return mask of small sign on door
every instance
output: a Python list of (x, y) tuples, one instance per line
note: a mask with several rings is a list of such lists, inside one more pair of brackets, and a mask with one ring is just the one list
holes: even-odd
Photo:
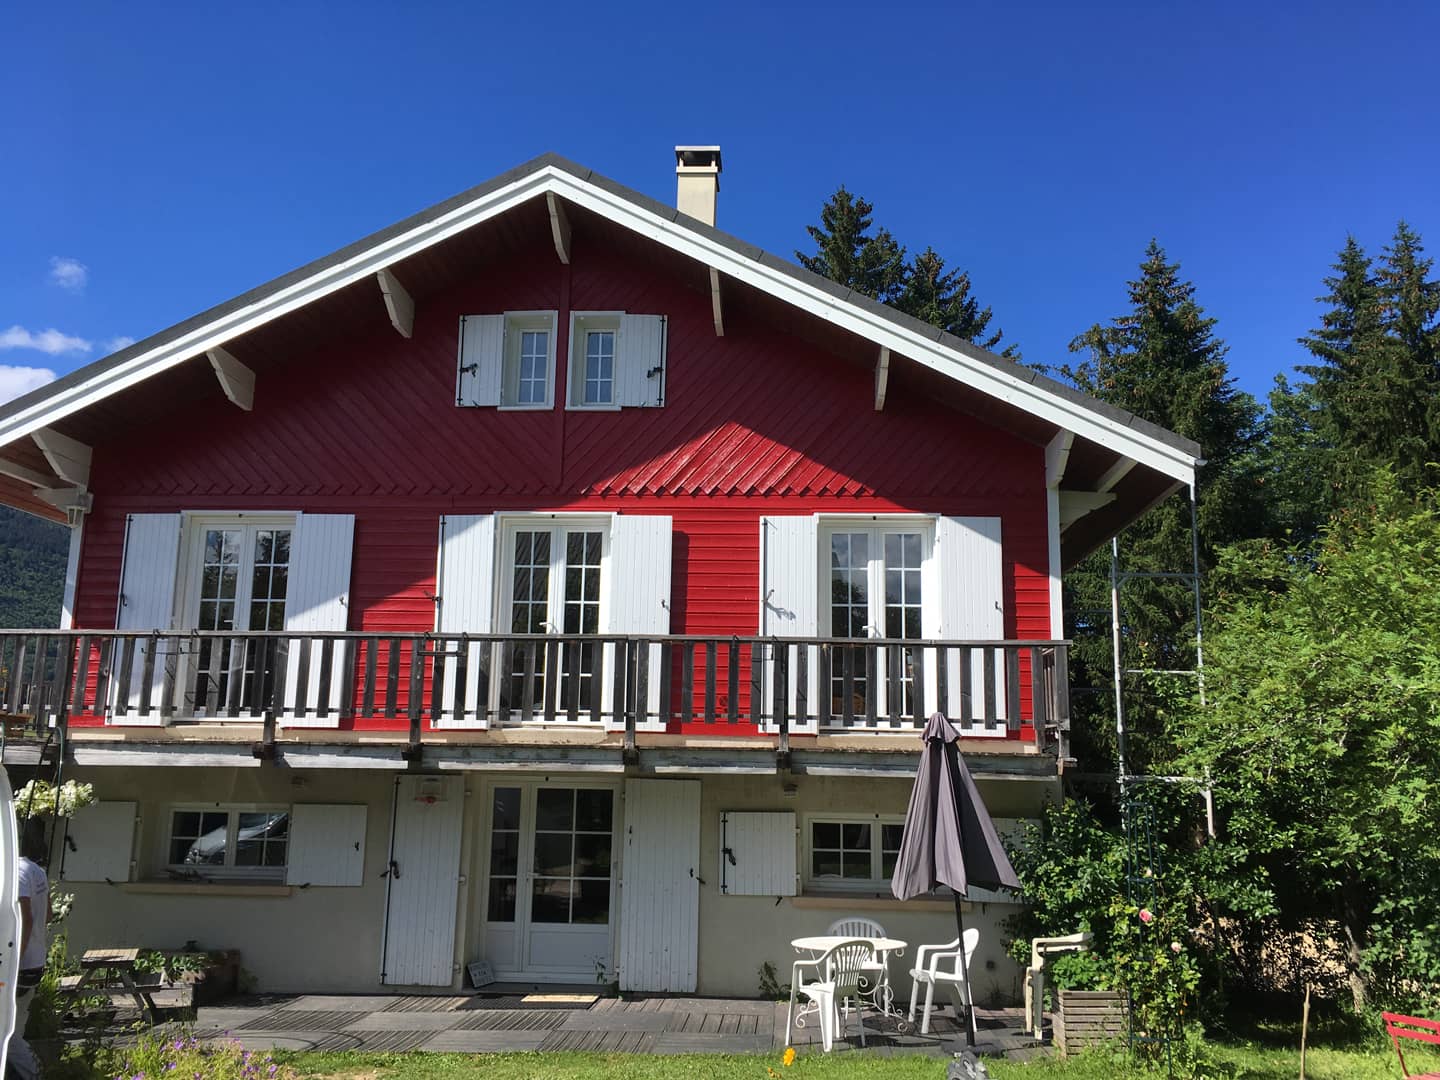
[(494, 983), (496, 979), (491, 962), (487, 960), (479, 960), (469, 964), (467, 969), (472, 986), (479, 988)]

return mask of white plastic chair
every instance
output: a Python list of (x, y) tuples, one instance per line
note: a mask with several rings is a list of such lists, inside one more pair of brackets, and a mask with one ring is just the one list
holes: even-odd
[(971, 994), (966, 975), (978, 945), (980, 936), (978, 928), (967, 928), (963, 936), (964, 964), (961, 963), (961, 938), (942, 945), (922, 946), (917, 950), (916, 965), (909, 973), (912, 980), (912, 989), (908, 1019), (912, 1024), (915, 1019), (919, 989), (922, 984), (926, 987), (926, 992), (920, 1034), (928, 1034), (936, 984), (945, 984), (949, 989), (958, 1013), (961, 1007), (969, 1011), (972, 1007)]
[[(869, 941), (858, 939), (841, 942), (823, 954), (811, 960), (798, 960), (793, 964), (790, 1002), (787, 1018), (785, 1042), (789, 1046), (791, 1025), (797, 994), (802, 994), (816, 1005), (820, 1021), (823, 1051), (830, 1052), (840, 1023), (839, 1007), (844, 1003), (848, 1016), (848, 1001), (854, 1000), (862, 1047), (867, 1043), (861, 1008), (861, 993), (866, 965), (875, 962), (875, 950)], [(802, 969), (814, 968), (816, 978), (810, 982), (804, 982)]]
[[(882, 1010), (887, 1008), (886, 996), (889, 992), (888, 953), (877, 951), (874, 961), (865, 967), (863, 988), (867, 996), (871, 997), (876, 1008)], [(831, 924), (826, 935), (865, 939), (877, 939), (889, 937), (882, 925), (871, 919), (853, 916), (840, 919)]]

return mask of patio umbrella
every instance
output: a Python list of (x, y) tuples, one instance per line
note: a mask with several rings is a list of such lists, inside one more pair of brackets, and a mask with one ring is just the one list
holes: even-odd
[[(952, 890), (961, 945), (960, 960), (968, 988), (968, 966), (963, 945), (964, 931), (962, 901), (971, 886), (992, 889), (1003, 887), (1017, 889), (1021, 886), (959, 749), (957, 732), (944, 715), (937, 712), (930, 718), (923, 733), (924, 746), (909, 805), (892, 881), (892, 892), (899, 900), (909, 900), (944, 884)], [(972, 992), (967, 1042), (974, 1046), (976, 1028)]]

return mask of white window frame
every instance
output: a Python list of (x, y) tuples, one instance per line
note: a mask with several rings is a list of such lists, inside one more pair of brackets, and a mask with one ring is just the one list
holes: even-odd
[[(201, 879), (284, 884), (293, 838), (287, 830), (285, 864), (278, 866), (235, 866), (239, 816), (243, 813), (287, 814), (289, 829), (293, 829), (292, 806), (276, 804), (206, 804), (182, 803), (165, 807), (165, 825), (161, 839), (164, 846), (159, 863), (166, 872), (175, 875), (197, 874)], [(171, 849), (174, 837), (175, 818), (178, 813), (227, 814), (225, 861), (223, 865), (171, 863)]]
[[(818, 629), (821, 637), (838, 637), (833, 628), (830, 555), (833, 536), (838, 533), (869, 532), (872, 539), (870, 556), (867, 561), (867, 593), (870, 612), (869, 638), (883, 638), (885, 600), (884, 585), (884, 537), (886, 533), (917, 532), (921, 535), (921, 640), (930, 637), (940, 621), (939, 567), (936, 555), (936, 516), (898, 513), (867, 515), (817, 515), (817, 567)], [(888, 705), (889, 680), (886, 676), (887, 654), (882, 649), (877, 659), (876, 678), (879, 684), (879, 713), (885, 715)], [(925, 663), (925, 712), (930, 712), (936, 699), (933, 656), (926, 656)], [(818, 687), (818, 693), (829, 694), (829, 688)]]
[[(551, 310), (505, 311), (503, 354), (501, 362), (501, 381), (498, 410), (506, 411), (541, 411), (553, 409), (555, 398), (557, 311)], [(519, 403), (520, 348), (524, 331), (547, 331), (548, 341), (546, 364), (546, 394), (543, 402)]]
[[(622, 317), (627, 313), (621, 311), (572, 311), (569, 340), (566, 409), (573, 411), (597, 411), (601, 412), (620, 411), (622, 407), (618, 401), (623, 361)], [(586, 350), (584, 346), (584, 336), (593, 331), (609, 331), (614, 333), (615, 351), (612, 366), (610, 402), (588, 402), (584, 401)]]
[[(804, 816), (802, 827), (802, 876), (803, 891), (809, 893), (860, 894), (889, 893), (891, 879), (883, 874), (883, 825), (903, 827), (905, 814), (812, 812)], [(871, 872), (868, 878), (824, 878), (815, 876), (813, 859), (814, 847), (814, 828), (816, 824), (867, 825), (871, 827)]]
[[(514, 580), (514, 549), (516, 532), (548, 529), (552, 532), (550, 572), (548, 577), (547, 616), (548, 634), (562, 634), (565, 580), (564, 545), (556, 542), (556, 535), (575, 528), (601, 532), (601, 551), (598, 619), (599, 633), (603, 634), (610, 611), (610, 589), (614, 571), (611, 552), (614, 514), (577, 513), (526, 513), (497, 515), (498, 549), (496, 555), (496, 617), (494, 623), (495, 633), (503, 635), (511, 635)], [(491, 678), (490, 710), (498, 710), (502, 687), (508, 675)], [(610, 666), (607, 662), (604, 677), (609, 686)], [(538, 716), (530, 723), (543, 724)], [(610, 701), (607, 693), (603, 700)]]
[[(206, 532), (215, 529), (238, 529), (244, 532), (235, 601), (236, 616), (234, 634), (241, 635), (249, 631), (249, 612), (253, 583), (255, 532), (268, 529), (288, 529), (291, 534), (291, 561), (287, 570), (286, 611), (288, 618), (289, 604), (294, 585), (292, 576), (295, 533), (298, 525), (298, 515), (293, 512), (268, 511), (234, 512), (183, 512), (182, 518), (180, 548), (177, 568), (176, 611), (172, 625), (180, 632), (198, 629), (202, 587)], [(197, 674), (193, 667), (195, 660), (186, 648), (179, 651), (180, 664), (176, 676), (176, 707), (181, 709), (187, 689), (192, 686)], [(203, 715), (205, 710), (197, 708), (194, 715)], [(241, 627), (239, 616), (243, 613), (245, 623)], [(251, 722), (246, 717), (238, 722)]]
[[(253, 585), (253, 561), (256, 531), (267, 529), (287, 529), (291, 531), (292, 561), (294, 536), (298, 519), (296, 513), (267, 512), (185, 513), (182, 517), (182, 531), (179, 587), (176, 591), (179, 609), (175, 626), (182, 630), (195, 629), (198, 625), (205, 544), (203, 534), (212, 529), (240, 529), (245, 532), (240, 565), (247, 570), (237, 582), (236, 605), (237, 616), (243, 608), (246, 626), (242, 629), (237, 624), (236, 634), (248, 630), (250, 593)], [(287, 606), (290, 591), (287, 572)]]

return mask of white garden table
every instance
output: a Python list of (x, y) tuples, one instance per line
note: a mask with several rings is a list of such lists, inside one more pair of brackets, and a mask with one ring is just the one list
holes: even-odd
[[(816, 959), (846, 941), (865, 941), (874, 948), (884, 971), (877, 984), (862, 996), (871, 1003), (881, 1015), (892, 1017), (902, 1029), (907, 1025), (903, 1015), (894, 1008), (888, 970), (888, 961), (891, 954), (902, 956), (909, 943), (903, 940), (889, 937), (869, 937), (853, 935), (820, 935), (795, 938), (790, 944), (798, 951), (810, 953), (810, 960)], [(813, 1002), (802, 1005), (799, 1014), (795, 1013), (795, 985), (798, 978), (798, 972), (792, 972), (792, 986), (790, 1004), (787, 1014), (787, 1043), (791, 1017), (799, 1028), (805, 1026), (805, 1013), (819, 1010)]]

